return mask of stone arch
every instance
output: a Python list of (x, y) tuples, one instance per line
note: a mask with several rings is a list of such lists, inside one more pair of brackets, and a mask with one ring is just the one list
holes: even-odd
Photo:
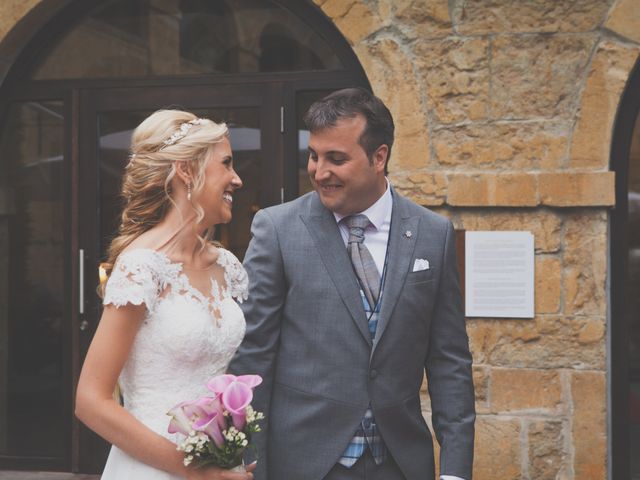
[[(352, 46), (365, 71), (374, 93), (385, 101), (393, 114), (396, 125), (396, 137), (393, 155), (389, 167), (393, 174), (407, 170), (415, 171), (419, 169), (428, 155), (429, 147), (428, 131), (429, 125), (424, 104), (425, 98), (413, 68), (411, 54), (393, 35), (378, 35), (385, 29), (390, 28), (398, 13), (391, 15), (389, 1), (380, 2), (377, 9), (360, 0), (339, 1), (325, 0), (313, 0), (332, 21)], [(445, 0), (439, 13), (444, 33), (451, 24)], [(402, 12), (406, 11), (408, 2), (403, 1), (404, 7), (399, 7)], [(367, 41), (374, 33), (377, 37), (372, 41)]]
[(638, 53), (636, 49), (615, 41), (606, 41), (598, 46), (585, 87), (581, 101), (581, 105), (572, 140), (570, 163), (571, 167), (601, 169), (608, 166), (614, 119), (628, 75), (631, 71)]
[(10, 9), (0, 19), (0, 84), (3, 83), (9, 70), (21, 53), (33, 38), (35, 32), (40, 31), (47, 21), (68, 4), (70, 0), (26, 0), (22, 2), (13, 2)]
[(630, 347), (626, 347), (634, 338), (630, 314), (635, 309), (631, 306), (637, 299), (629, 297), (630, 287), (638, 283), (633, 274), (635, 263), (631, 255), (631, 248), (637, 244), (639, 222), (637, 218), (638, 209), (631, 198), (630, 180), (633, 176), (631, 163), (635, 156), (633, 152), (635, 142), (633, 137), (640, 108), (640, 61), (638, 61), (631, 75), (616, 116), (611, 153), (611, 167), (616, 176), (616, 208), (610, 213), (610, 245), (609, 254), (610, 276), (610, 356), (611, 398), (610, 402), (612, 461), (613, 478), (629, 478), (630, 450), (626, 446), (630, 438), (631, 398)]

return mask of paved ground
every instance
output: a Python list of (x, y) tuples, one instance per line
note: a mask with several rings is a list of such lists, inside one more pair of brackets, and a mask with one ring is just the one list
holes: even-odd
[(0, 480), (99, 480), (100, 477), (97, 475), (75, 474), (55, 472), (41, 472), (9, 471), (0, 471)]

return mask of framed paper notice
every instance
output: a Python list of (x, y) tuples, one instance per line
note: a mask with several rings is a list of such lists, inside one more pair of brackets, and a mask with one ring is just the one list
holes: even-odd
[(465, 237), (465, 316), (470, 317), (534, 318), (534, 237), (530, 232), (510, 231), (495, 232), (491, 231), (467, 231)]

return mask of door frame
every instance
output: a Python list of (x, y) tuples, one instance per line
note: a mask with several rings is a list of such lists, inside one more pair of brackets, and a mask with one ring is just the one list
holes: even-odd
[[(65, 432), (62, 441), (68, 445), (64, 458), (0, 457), (0, 470), (7, 468), (55, 470), (79, 472), (80, 426), (73, 414), (76, 383), (81, 363), (80, 349), (71, 346), (80, 345), (78, 280), (80, 239), (78, 233), (82, 224), (77, 206), (82, 202), (80, 161), (85, 148), (83, 139), (79, 134), (84, 116), (81, 106), (86, 95), (98, 94), (103, 89), (173, 87), (189, 90), (193, 87), (216, 89), (229, 85), (240, 88), (248, 84), (263, 84), (270, 92), (269, 99), (277, 110), (281, 108), (284, 131), (281, 135), (278, 156), (285, 171), (281, 173), (284, 201), (297, 197), (298, 187), (297, 174), (286, 168), (287, 163), (297, 158), (297, 129), (295, 111), (296, 92), (303, 90), (322, 90), (356, 86), (371, 87), (356, 54), (332, 22), (312, 0), (270, 0), (304, 20), (327, 41), (342, 63), (342, 69), (327, 71), (301, 71), (140, 77), (132, 78), (106, 78), (55, 80), (30, 80), (33, 65), (46, 56), (49, 47), (104, 0), (42, 0), (23, 18), (12, 29), (0, 43), (0, 57), (6, 60), (0, 67), (0, 122), (4, 121), (11, 104), (25, 101), (62, 100), (65, 106), (65, 141), (64, 152), (65, 190), (64, 237), (67, 247), (65, 253), (65, 285), (71, 290), (64, 300), (64, 345), (63, 362), (66, 374), (64, 385), (67, 405), (64, 415), (72, 421), (69, 434)], [(279, 203), (279, 197), (270, 199), (268, 203)], [(86, 284), (85, 292), (92, 291), (93, 287)]]
[[(64, 236), (67, 247), (65, 254), (65, 283), (71, 290), (64, 301), (65, 315), (63, 364), (67, 373), (64, 384), (68, 407), (64, 414), (71, 421), (70, 432), (61, 440), (69, 445), (65, 459), (5, 456), (0, 458), (0, 469), (34, 469), (79, 472), (83, 471), (79, 453), (82, 440), (81, 427), (74, 415), (75, 391), (83, 356), (76, 346), (80, 345), (79, 286), (79, 252), (81, 239), (78, 234), (82, 219), (77, 207), (83, 199), (81, 179), (80, 160), (87, 148), (80, 131), (89, 128), (83, 122), (88, 109), (95, 108), (100, 104), (93, 96), (113, 100), (112, 109), (124, 101), (107, 92), (139, 92), (144, 99), (144, 91), (159, 91), (173, 88), (187, 92), (221, 92), (253, 86), (267, 91), (265, 100), (275, 112), (282, 113), (282, 118), (267, 118), (268, 122), (279, 127), (282, 121), (283, 132), (279, 132), (270, 139), (263, 135), (265, 142), (278, 141), (274, 151), (281, 167), (279, 172), (284, 194), (267, 199), (265, 206), (297, 198), (298, 184), (296, 159), (298, 155), (296, 108), (296, 93), (311, 90), (330, 90), (352, 86), (370, 87), (365, 77), (346, 71), (333, 72), (293, 72), (262, 74), (205, 76), (198, 78), (151, 78), (126, 81), (119, 79), (46, 81), (25, 82), (14, 90), (10, 97), (11, 104), (30, 101), (60, 100), (64, 102), (65, 120), (64, 170), (65, 174), (65, 191)], [(0, 99), (0, 121), (10, 104), (9, 99)], [(166, 104), (166, 99), (156, 94), (156, 109)], [(183, 106), (197, 108), (200, 104), (185, 100)], [(85, 293), (95, 290), (86, 277)], [(91, 143), (95, 149), (96, 140)]]
[[(99, 132), (98, 117), (101, 113), (138, 110), (153, 110), (172, 106), (187, 110), (209, 108), (255, 107), (259, 109), (261, 137), (261, 160), (269, 164), (266, 169), (274, 175), (262, 175), (260, 205), (265, 206), (280, 203), (283, 184), (284, 162), (279, 117), (282, 89), (280, 84), (221, 85), (212, 89), (210, 85), (176, 86), (103, 88), (99, 89), (80, 89), (75, 96), (77, 116), (77, 121), (73, 130), (71, 144), (79, 147), (72, 150), (73, 175), (76, 184), (73, 208), (72, 235), (75, 241), (71, 249), (70, 258), (75, 259), (76, 265), (72, 267), (72, 308), (71, 325), (73, 341), (72, 383), (75, 390), (83, 360), (97, 326), (101, 312), (101, 305), (98, 297), (94, 293), (99, 282), (96, 266), (104, 259), (105, 252), (100, 251), (101, 235), (105, 232), (100, 232), (99, 163)], [(104, 464), (104, 455), (108, 448), (107, 443), (81, 424), (74, 416), (72, 422), (72, 459), (73, 471), (99, 472)], [(83, 313), (80, 313), (80, 293), (84, 291)], [(84, 276), (80, 272), (81, 255), (84, 266)]]
[(629, 75), (627, 84), (620, 100), (613, 131), (610, 158), (610, 170), (615, 171), (616, 199), (615, 206), (610, 213), (610, 237), (609, 258), (610, 272), (609, 355), (610, 359), (609, 374), (610, 437), (609, 444), (609, 478), (622, 479), (630, 478), (629, 399), (629, 337), (628, 326), (625, 320), (626, 300), (626, 284), (628, 277), (628, 192), (629, 160), (632, 136), (636, 120), (640, 114), (640, 59)]

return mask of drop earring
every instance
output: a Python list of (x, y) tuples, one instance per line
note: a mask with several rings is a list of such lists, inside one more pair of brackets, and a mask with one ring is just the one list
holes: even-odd
[(189, 181), (187, 184), (187, 198), (190, 203), (192, 196), (191, 184)]

